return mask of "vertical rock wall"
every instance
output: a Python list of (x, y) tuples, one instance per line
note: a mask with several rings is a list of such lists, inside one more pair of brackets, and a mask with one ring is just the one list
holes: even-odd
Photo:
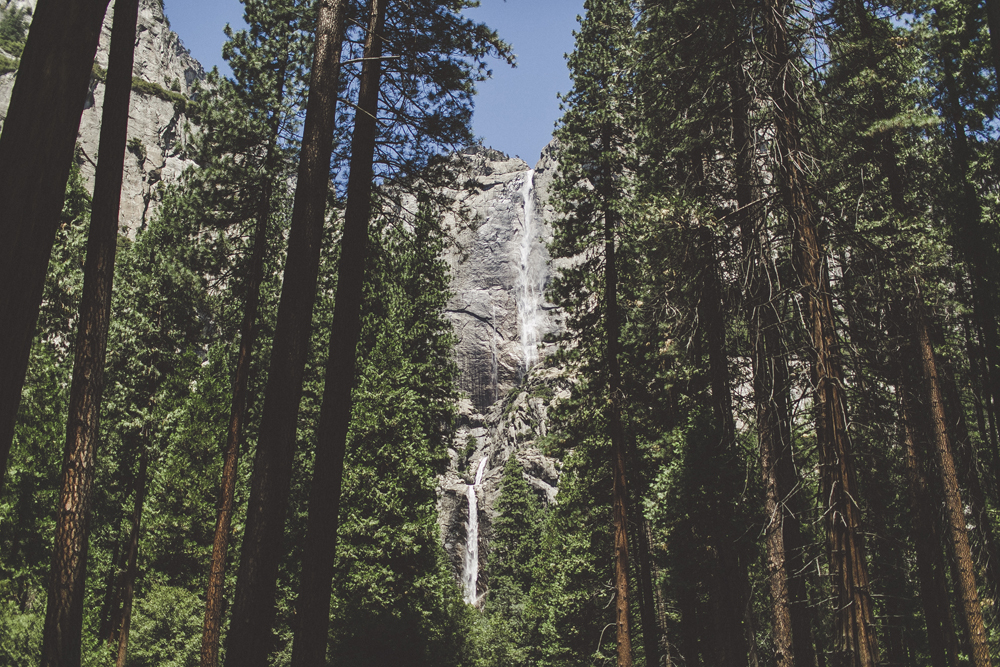
[[(474, 148), (453, 157), (456, 187), (446, 193), (457, 202), (456, 211), (446, 219), (446, 228), (453, 243), (446, 255), (452, 275), (452, 293), (446, 311), (458, 339), (455, 353), (460, 372), (459, 387), (467, 395), (459, 405), (460, 419), (450, 454), (451, 464), (439, 484), (439, 523), (444, 545), (457, 579), (460, 575), (467, 539), (468, 506), (465, 494), (481, 459), (487, 459), (481, 486), (476, 489), (479, 512), (479, 552), (481, 566), (488, 557), (495, 503), (499, 495), (503, 469), (509, 457), (515, 456), (522, 466), (525, 479), (535, 491), (541, 504), (555, 503), (560, 463), (546, 456), (534, 445), (545, 434), (549, 406), (569, 393), (567, 382), (556, 369), (546, 368), (544, 360), (554, 347), (550, 337), (562, 329), (558, 309), (543, 299), (538, 325), (539, 363), (526, 374), (516, 299), (522, 258), (521, 243), (525, 227), (523, 189), (530, 170), (525, 162), (488, 149)], [(531, 253), (542, 257), (550, 272), (555, 269), (549, 260), (547, 246), (552, 238), (551, 222), (556, 214), (549, 195), (556, 164), (549, 146), (534, 169), (535, 233)], [(489, 590), (488, 571), (481, 569), (479, 595)]]

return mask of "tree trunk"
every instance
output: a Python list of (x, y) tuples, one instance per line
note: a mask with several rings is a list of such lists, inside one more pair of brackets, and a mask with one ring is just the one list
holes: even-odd
[[(743, 622), (746, 603), (743, 595), (749, 588), (745, 567), (741, 564), (736, 549), (736, 523), (735, 509), (738, 499), (730, 496), (739, 490), (723, 482), (716, 491), (718, 512), (715, 522), (717, 528), (708, 532), (716, 559), (714, 579), (717, 583), (712, 606), (715, 623), (715, 664), (721, 667), (743, 667), (747, 666), (748, 642)], [(734, 464), (737, 449), (725, 336), (725, 328), (721, 288), (716, 268), (718, 263), (711, 236), (707, 230), (700, 230), (698, 243), (705, 253), (702, 264), (699, 315), (707, 340), (713, 419), (720, 426), (718, 442), (709, 456), (720, 469), (718, 474), (725, 477)]]
[[(257, 331), (256, 322), (259, 306), (264, 257), (266, 251), (273, 190), (271, 178), (277, 158), (277, 145), (280, 117), (277, 111), (272, 118), (269, 141), (264, 163), (254, 230), (254, 240), (246, 277), (243, 318), (240, 333), (240, 343), (233, 386), (231, 413), (223, 457), (224, 462), (220, 487), (217, 517), (210, 570), (206, 591), (206, 606), (204, 618), (200, 662), (201, 667), (217, 667), (221, 634), (227, 552), (229, 544), (240, 448), (243, 438), (243, 429), (247, 406), (247, 392)], [(286, 59), (280, 65), (276, 74), (278, 100), (282, 99), (287, 63)]]
[(141, 526), (141, 520), (146, 493), (149, 450), (148, 435), (148, 427), (144, 427), (139, 472), (136, 487), (130, 536), (126, 554), (126, 566), (118, 585), (117, 602), (109, 643), (117, 644), (117, 652), (116, 667), (124, 667), (126, 658), (134, 595), (134, 586), (137, 574), (137, 559)]
[(966, 628), (970, 652), (974, 667), (987, 667), (991, 664), (989, 651), (975, 579), (974, 564), (969, 543), (957, 476), (947, 431), (944, 405), (935, 357), (923, 304), (916, 302), (914, 306), (917, 344), (922, 368), (924, 389), (929, 406), (934, 446), (944, 494), (944, 507), (951, 550), (956, 569), (954, 580), (960, 600), (963, 621)]
[[(1000, 554), (998, 554), (996, 537), (988, 508), (986, 493), (981, 481), (977, 457), (970, 436), (958, 387), (952, 369), (946, 358), (938, 366), (945, 415), (952, 415), (951, 423), (946, 424), (960, 486), (966, 490), (966, 502), (969, 507), (975, 527), (971, 532), (971, 544), (976, 556), (975, 560), (982, 563), (982, 582), (989, 597), (995, 597), (1000, 589)], [(932, 333), (932, 348), (941, 338), (939, 327), (927, 322), (937, 330)]]
[(921, 458), (917, 446), (918, 434), (923, 432), (923, 422), (914, 403), (908, 371), (904, 369), (900, 389), (908, 499), (911, 511), (911, 534), (915, 548), (921, 604), (923, 608), (932, 667), (958, 667), (958, 661), (947, 591), (936, 521), (928, 504), (931, 493), (922, 471)]
[(38, 0), (12, 92), (0, 140), (0, 201), (4, 204), (0, 219), (0, 348), (0, 487), (2, 491), (19, 403), (44, 285), (44, 281), (61, 211), (79, 125), (89, 85), (90, 76), (108, 0)]
[(351, 393), (355, 378), (357, 342), (360, 336), (369, 222), (371, 210), (373, 163), (378, 130), (377, 117), (384, 29), (389, 0), (370, 0), (370, 14), (355, 121), (336, 297), (319, 424), (304, 551), (292, 659), (292, 667), (308, 667), (325, 663), (329, 621), (331, 589), (339, 523), (339, 512), (345, 453), (352, 406)]
[(733, 103), (733, 136), (736, 153), (736, 193), (737, 215), (749, 282), (745, 302), (753, 348), (752, 361), (758, 443), (765, 496), (767, 560), (776, 666), (781, 667), (815, 667), (815, 650), (812, 644), (810, 622), (812, 613), (808, 604), (802, 564), (799, 518), (791, 508), (796, 482), (791, 440), (791, 412), (787, 393), (789, 384), (787, 354), (781, 341), (780, 280), (770, 254), (756, 162), (756, 148), (750, 128), (750, 103), (742, 62), (736, 61), (730, 87)]
[(779, 175), (781, 188), (792, 229), (792, 262), (799, 278), (811, 345), (812, 371), (822, 483), (822, 497), (827, 504), (824, 512), (830, 573), (834, 588), (835, 650), (835, 667), (876, 667), (879, 658), (865, 554), (860, 531), (861, 521), (851, 447), (847, 432), (846, 400), (837, 348), (838, 343), (828, 277), (823, 269), (824, 261), (813, 208), (812, 195), (803, 177), (808, 168), (803, 164), (795, 83), (792, 79), (792, 61), (785, 18), (786, 4), (783, 0), (766, 0), (763, 13), (766, 35), (765, 55), (772, 69), (771, 91), (774, 104), (777, 147), (781, 162)]
[(265, 667), (273, 642), (272, 626), (275, 613), (275, 593), (294, 454), (298, 410), (305, 364), (309, 351), (310, 330), (317, 281), (332, 148), (346, 0), (321, 0), (319, 4), (312, 76), (304, 126), (301, 156), (281, 295), (252, 482), (225, 663), (228, 667)]
[(126, 137), (139, 0), (119, 0), (115, 5), (97, 168), (84, 274), (84, 283), (75, 348), (63, 472), (42, 648), (42, 666), (79, 663), (90, 509), (107, 341), (109, 327), (121, 188), (126, 147)]
[[(970, 171), (974, 158), (970, 145), (961, 101), (962, 93), (956, 80), (955, 65), (958, 60), (958, 52), (970, 45), (974, 23), (966, 17), (966, 27), (958, 37), (960, 43), (955, 45), (944, 42), (944, 52), (940, 54), (943, 68), (943, 114), (952, 134), (952, 171), (958, 184), (950, 214), (952, 218), (952, 243), (966, 263), (971, 287), (972, 317), (981, 336), (983, 358), (986, 366), (984, 377), (991, 382), (987, 394), (995, 398), (1000, 396), (1000, 332), (998, 332), (997, 319), (1000, 315), (1000, 298), (997, 268), (1000, 263), (991, 229), (983, 220), (983, 204), (976, 186), (970, 178)], [(949, 23), (953, 9), (941, 4), (934, 9), (935, 28)], [(991, 17), (996, 15), (996, 0), (989, 0), (988, 13)], [(993, 21), (990, 22), (991, 42), (995, 44), (1000, 35), (994, 36)], [(993, 48), (994, 59), (1000, 54)]]
[[(618, 278), (615, 235), (618, 225), (618, 214), (611, 206), (614, 196), (610, 167), (604, 163), (602, 188), (605, 253), (604, 286), (605, 315), (604, 320), (606, 343), (605, 361), (608, 371), (609, 432), (612, 448), (614, 556), (615, 567), (617, 663), (618, 667), (632, 667), (632, 657), (629, 622), (628, 576), (627, 504), (626, 447), (622, 422), (623, 393), (619, 354), (620, 318), (617, 299)], [(606, 151), (611, 144), (611, 129), (606, 122), (602, 127), (601, 145)]]

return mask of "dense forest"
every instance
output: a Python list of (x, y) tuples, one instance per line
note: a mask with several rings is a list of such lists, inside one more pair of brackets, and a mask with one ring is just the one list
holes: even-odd
[[(288, 665), (847, 667), (986, 667), (1000, 657), (1000, 209), (1000, 3), (951, 0), (585, 0), (554, 143), (552, 270), (546, 297), (564, 317), (561, 329), (526, 353), (519, 386), (490, 399), (507, 416), (529, 396), (550, 406), (543, 427), (515, 436), (560, 463), (556, 501), (543, 503), (514, 454), (506, 457), (494, 515), (469, 588), (445, 552), (438, 515), (441, 477), (458, 456), (469, 474), (470, 535), (475, 535), (476, 444), (457, 441), (461, 392), (453, 332), (444, 312), (450, 289), (447, 216), (456, 216), (454, 152), (469, 148), (475, 87), (497, 66), (514, 65), (516, 46), (464, 14), (472, 0), (243, 0), (247, 30), (226, 32), (229, 78), (214, 70), (189, 93), (145, 82), (132, 73), (140, 0), (114, 0), (106, 69), (94, 60), (110, 0), (38, 0), (32, 9), (10, 2), (0, 16), (0, 74), (14, 77), (0, 151), (0, 665)], [(127, 135), (130, 95), (154, 94), (185, 113), (188, 139), (175, 148), (194, 165), (157, 190), (157, 213), (137, 226), (119, 225), (123, 171), (146, 150)], [(77, 128), (97, 81), (103, 88), (99, 155), (91, 188), (81, 173)]]

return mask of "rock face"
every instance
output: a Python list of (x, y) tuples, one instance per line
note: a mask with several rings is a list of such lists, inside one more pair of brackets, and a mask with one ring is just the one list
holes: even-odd
[[(125, 164), (120, 215), (120, 229), (131, 237), (148, 222), (159, 208), (159, 188), (178, 179), (183, 169), (192, 164), (184, 152), (193, 132), (183, 102), (171, 98), (170, 92), (191, 98), (196, 83), (204, 78), (204, 70), (170, 29), (159, 0), (141, 0), (139, 14), (133, 76), (155, 85), (147, 87), (151, 92), (132, 91), (128, 132), (128, 153)], [(101, 116), (103, 107), (104, 83), (93, 77), (79, 131), (77, 160), (88, 189), (92, 190), (98, 154)], [(106, 69), (113, 11), (113, 5), (105, 19), (96, 61), (99, 67)], [(0, 123), (5, 116), (15, 75), (8, 73), (0, 76)], [(0, 8), (33, 9), (36, 0), (0, 0)]]
[[(551, 339), (562, 327), (559, 311), (543, 297), (553, 267), (546, 248), (552, 237), (551, 223), (556, 213), (550, 199), (550, 186), (556, 169), (551, 147), (547, 147), (533, 171), (522, 161), (488, 149), (473, 148), (453, 157), (456, 187), (446, 193), (459, 205), (444, 223), (453, 243), (446, 255), (452, 274), (452, 296), (445, 310), (458, 338), (455, 355), (460, 370), (459, 387), (467, 396), (459, 405), (460, 419), (450, 453), (451, 464), (439, 483), (439, 521), (443, 544), (460, 582), (468, 538), (467, 529), (469, 514), (467, 491), (482, 459), (487, 460), (480, 484), (476, 487), (480, 565), (484, 564), (489, 552), (495, 503), (500, 493), (503, 470), (510, 456), (518, 458), (526, 480), (542, 505), (556, 502), (560, 462), (544, 455), (536, 445), (546, 435), (548, 410), (556, 401), (568, 395), (569, 387), (560, 372), (541, 363), (554, 347)], [(480, 598), (488, 589), (488, 573), (482, 570), (477, 591)], [(536, 364), (525, 364), (536, 353)]]
[[(554, 162), (546, 151), (533, 173), (521, 159), (511, 159), (490, 149), (472, 148), (454, 157), (457, 188), (449, 192), (459, 207), (445, 221), (445, 227), (453, 242), (446, 255), (452, 277), (451, 288), (453, 295), (445, 309), (458, 339), (456, 357), (460, 370), (459, 387), (468, 393), (475, 408), (481, 413), (517, 384), (525, 374), (525, 360), (536, 346), (524, 343), (524, 307), (519, 305), (525, 290), (531, 290), (537, 298), (538, 316), (533, 319), (534, 338), (542, 345), (538, 352), (543, 358), (549, 347), (542, 341), (560, 327), (552, 305), (544, 301), (544, 290), (547, 284), (549, 259), (546, 245), (551, 239), (549, 189)], [(526, 221), (525, 210), (535, 214)]]

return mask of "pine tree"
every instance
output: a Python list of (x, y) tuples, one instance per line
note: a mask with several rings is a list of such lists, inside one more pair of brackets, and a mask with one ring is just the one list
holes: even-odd
[(212, 187), (203, 188), (208, 192), (236, 192), (236, 201), (213, 209), (226, 211), (237, 220), (249, 218), (251, 223), (249, 256), (236, 264), (245, 271), (242, 282), (242, 313), (229, 423), (226, 435), (212, 561), (208, 580), (201, 663), (203, 667), (214, 667), (218, 662), (227, 553), (233, 512), (239, 453), (244, 437), (253, 350), (260, 326), (258, 320), (266, 257), (273, 246), (273, 220), (288, 174), (286, 155), (281, 147), (282, 135), (293, 129), (297, 108), (293, 101), (298, 92), (295, 80), (301, 76), (304, 39), (295, 17), (300, 6), (294, 2), (245, 2), (245, 16), (252, 29), (233, 35), (223, 52), (234, 72), (234, 80), (215, 80), (201, 103), (201, 116), (207, 132), (200, 151), (206, 179), (215, 180)]
[(494, 506), (496, 515), (492, 523), (493, 536), (485, 569), (489, 587), (478, 632), (479, 665), (483, 667), (497, 667), (510, 664), (524, 664), (528, 661), (530, 620), (528, 613), (529, 596), (534, 583), (535, 561), (540, 551), (541, 535), (544, 516), (539, 500), (525, 481), (522, 466), (513, 452), (504, 467), (500, 494)]
[(370, 0), (362, 70), (355, 120), (335, 305), (325, 377), (323, 400), (316, 437), (317, 442), (297, 613), (297, 624), (291, 664), (298, 667), (321, 663), (325, 656), (329, 621), (330, 593), (347, 435), (351, 416), (351, 390), (354, 383), (366, 263), (369, 219), (371, 215), (373, 170), (378, 128), (377, 124), (384, 35), (388, 0)]
[(607, 424), (613, 470), (613, 518), (614, 532), (617, 650), (619, 667), (628, 667), (633, 663), (629, 625), (627, 507), (626, 445), (622, 416), (624, 405), (620, 351), (622, 320), (618, 299), (620, 265), (616, 257), (619, 230), (623, 213), (625, 167), (622, 163), (622, 148), (627, 142), (629, 107), (628, 51), (633, 15), (629, 2), (586, 2), (576, 49), (569, 59), (573, 88), (564, 101), (566, 108), (557, 136), (560, 142), (561, 197), (567, 209), (567, 220), (556, 233), (563, 235), (561, 252), (570, 256), (590, 246), (601, 246), (603, 251), (600, 289), (601, 367), (609, 413)]
[(799, 124), (800, 112), (791, 43), (786, 16), (786, 2), (767, 2), (763, 14), (765, 38), (764, 56), (769, 69), (770, 98), (773, 103), (780, 186), (792, 236), (792, 264), (798, 277), (806, 312), (816, 412), (817, 442), (820, 459), (827, 545), (835, 602), (835, 653), (838, 664), (871, 667), (879, 663), (879, 651), (876, 638), (866, 555), (860, 532), (861, 522), (859, 496), (849, 435), (838, 334), (834, 318), (829, 277), (825, 265), (825, 255), (816, 224), (816, 205), (810, 184), (806, 181), (805, 156)]

